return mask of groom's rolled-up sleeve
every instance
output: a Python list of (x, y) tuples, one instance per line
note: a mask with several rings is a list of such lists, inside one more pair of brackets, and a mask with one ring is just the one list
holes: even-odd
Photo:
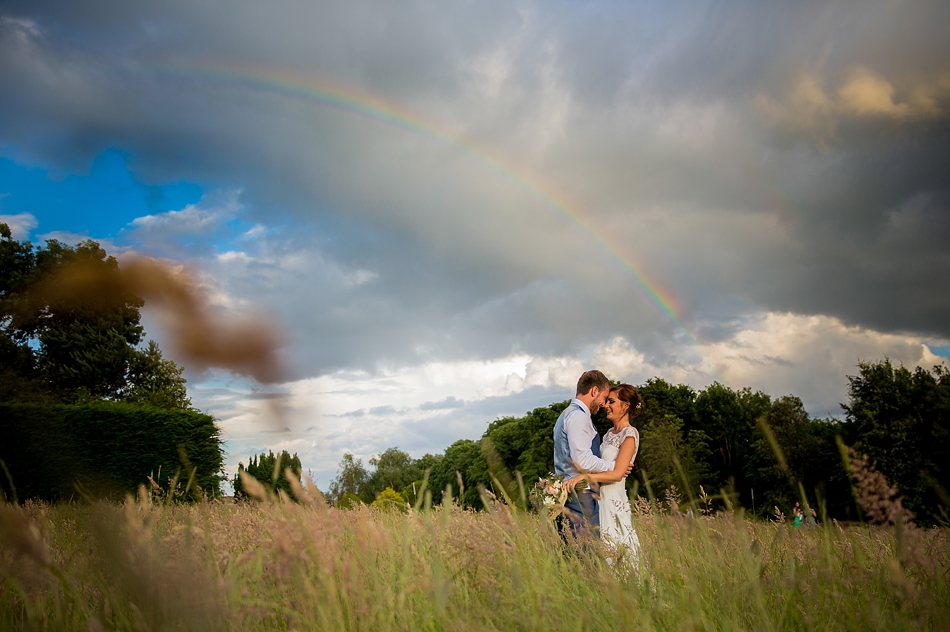
[(590, 448), (596, 432), (590, 421), (582, 411), (574, 411), (564, 421), (564, 429), (567, 435), (571, 459), (580, 471), (596, 473), (614, 469), (615, 462), (604, 460), (595, 456)]

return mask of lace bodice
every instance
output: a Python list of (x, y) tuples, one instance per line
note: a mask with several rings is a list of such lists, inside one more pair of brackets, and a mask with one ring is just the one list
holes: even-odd
[(622, 429), (619, 433), (616, 433), (612, 430), (607, 431), (603, 436), (602, 445), (610, 445), (619, 448), (625, 439), (630, 436), (634, 437), (637, 447), (637, 452), (640, 443), (638, 430), (634, 427), (630, 426)]

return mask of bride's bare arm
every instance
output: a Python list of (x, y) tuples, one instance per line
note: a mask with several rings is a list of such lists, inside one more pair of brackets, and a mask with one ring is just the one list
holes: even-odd
[(600, 473), (593, 473), (581, 474), (565, 481), (572, 490), (576, 482), (583, 479), (590, 482), (603, 483), (617, 482), (623, 479), (631, 470), (631, 461), (637, 448), (635, 436), (627, 436), (620, 446), (613, 470)]

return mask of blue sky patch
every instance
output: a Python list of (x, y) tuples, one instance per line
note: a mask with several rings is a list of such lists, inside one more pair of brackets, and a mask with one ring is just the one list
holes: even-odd
[(87, 235), (92, 238), (104, 238), (113, 236), (135, 218), (181, 209), (199, 201), (204, 189), (198, 184), (185, 182), (151, 185), (140, 182), (128, 167), (127, 154), (110, 148), (95, 159), (88, 174), (72, 174), (60, 179), (51, 177), (48, 169), (23, 167), (7, 157), (0, 157), (0, 214), (9, 216), (27, 212), (35, 217), (38, 224), (32, 232), (34, 236), (56, 231), (61, 231)]
[(950, 360), (950, 345), (938, 346), (926, 343), (931, 352), (948, 360)]

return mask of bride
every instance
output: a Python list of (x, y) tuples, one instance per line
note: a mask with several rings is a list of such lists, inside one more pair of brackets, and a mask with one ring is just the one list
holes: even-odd
[(644, 411), (644, 401), (635, 388), (628, 384), (611, 387), (604, 406), (608, 418), (613, 424), (613, 428), (604, 434), (601, 447), (601, 458), (616, 461), (614, 470), (601, 473), (582, 474), (567, 480), (570, 489), (582, 478), (594, 483), (600, 483), (599, 511), (601, 536), (612, 550), (610, 558), (613, 565), (628, 563), (632, 568), (637, 568), (639, 555), (639, 541), (632, 524), (632, 514), (625, 486), (626, 471), (627, 465), (633, 463), (639, 448), (640, 440), (638, 430), (631, 425), (630, 420)]

